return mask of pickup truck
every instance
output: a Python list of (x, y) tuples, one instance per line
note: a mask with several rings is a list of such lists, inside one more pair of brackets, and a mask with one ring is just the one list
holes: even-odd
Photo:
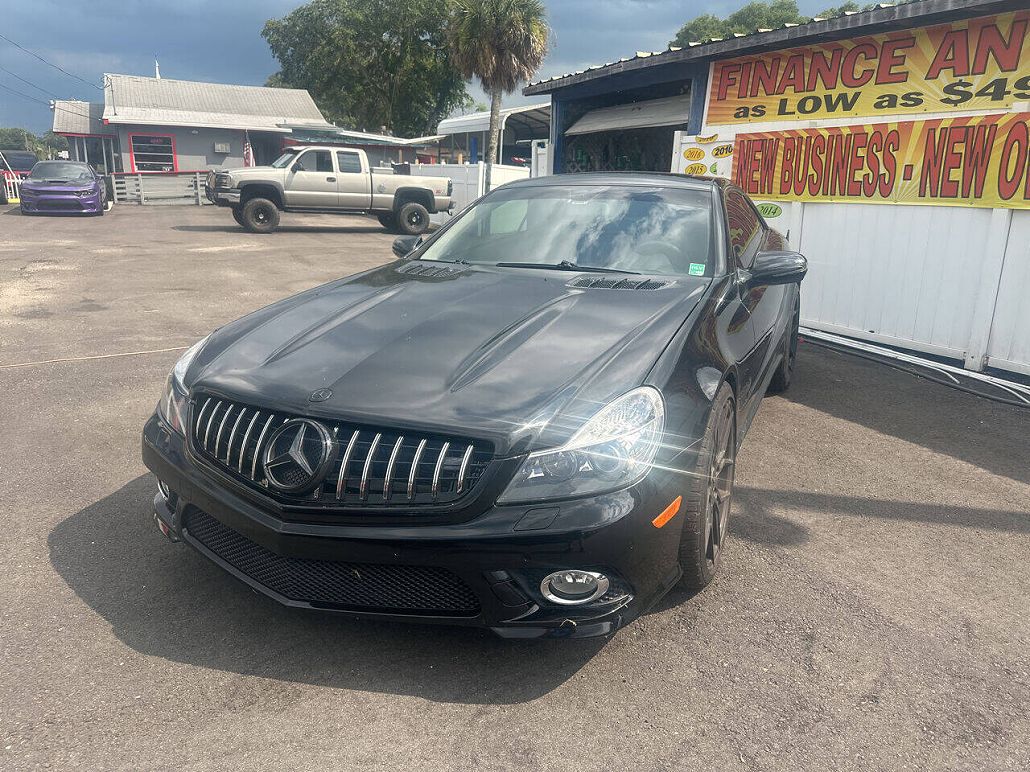
[(408, 235), (419, 235), (428, 229), (431, 214), (451, 209), (452, 180), (445, 177), (426, 177), (395, 174), (392, 169), (371, 168), (364, 150), (330, 146), (308, 146), (288, 149), (269, 166), (265, 166), (209, 171), (205, 186), (207, 198), (217, 205), (231, 208), (234, 219), (247, 230), (257, 233), (270, 233), (278, 227), (281, 211), (315, 213), (374, 214), (384, 227)]

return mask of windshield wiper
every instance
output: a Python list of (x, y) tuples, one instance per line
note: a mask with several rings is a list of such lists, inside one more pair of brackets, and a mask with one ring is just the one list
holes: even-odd
[(568, 260), (563, 260), (558, 263), (554, 264), (523, 262), (503, 262), (494, 264), (498, 267), (509, 267), (543, 269), (585, 272), (610, 273), (639, 275), (639, 272), (611, 268), (580, 265)]

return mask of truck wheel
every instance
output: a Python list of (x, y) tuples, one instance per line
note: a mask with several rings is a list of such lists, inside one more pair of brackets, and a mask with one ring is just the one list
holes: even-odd
[(246, 227), (243, 217), (243, 211), (242, 206), (232, 206), (231, 210), (233, 218), (240, 226)]
[(429, 212), (422, 204), (415, 202), (407, 202), (400, 207), (397, 217), (397, 226), (400, 232), (406, 235), (420, 235), (428, 229), (429, 223)]
[(279, 211), (274, 202), (264, 198), (252, 198), (246, 202), (242, 210), (242, 225), (249, 231), (255, 233), (269, 233), (276, 229), (280, 221)]
[(377, 218), (381, 225), (389, 232), (391, 232), (395, 230), (397, 226), (397, 221), (395, 213), (391, 212), (377, 214)]

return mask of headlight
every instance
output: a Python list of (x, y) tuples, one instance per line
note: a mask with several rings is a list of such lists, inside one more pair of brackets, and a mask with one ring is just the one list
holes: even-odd
[(184, 428), (187, 412), (188, 394), (183, 382), (186, 373), (191, 363), (206, 341), (207, 336), (189, 348), (180, 358), (174, 367), (168, 378), (163, 396), (158, 404), (158, 413), (162, 418), (172, 429), (181, 434), (185, 434)]
[(593, 495), (625, 487), (642, 479), (648, 472), (660, 446), (664, 425), (664, 403), (660, 392), (653, 387), (645, 386), (633, 390), (606, 405), (585, 423), (563, 447), (530, 454), (497, 502), (503, 504)]
[(222, 188), (230, 188), (232, 185), (232, 178), (230, 174), (216, 174), (215, 179), (215, 187)]

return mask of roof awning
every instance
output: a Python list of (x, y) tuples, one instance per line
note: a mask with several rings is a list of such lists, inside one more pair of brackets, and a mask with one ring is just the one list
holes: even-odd
[(566, 131), (565, 135), (575, 135), (608, 131), (652, 127), (681, 125), (687, 123), (690, 110), (690, 94), (626, 104), (592, 110), (585, 114)]
[[(549, 101), (535, 104), (501, 109), (500, 114), (502, 125), (508, 126), (523, 125), (527, 131), (522, 133), (538, 133), (542, 139), (548, 137), (551, 107)], [(486, 111), (445, 119), (438, 124), (437, 133), (441, 135), (449, 135), (485, 132), (489, 130), (490, 112)]]

